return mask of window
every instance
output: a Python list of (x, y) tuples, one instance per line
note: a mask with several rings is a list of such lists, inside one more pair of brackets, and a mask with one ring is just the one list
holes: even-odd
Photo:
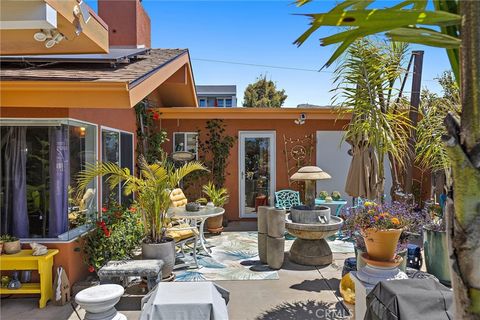
[[(117, 164), (123, 168), (128, 168), (132, 174), (134, 165), (133, 160), (134, 155), (133, 140), (133, 134), (130, 133), (108, 128), (102, 128), (101, 133), (101, 139), (102, 143), (101, 147), (102, 153), (101, 162), (112, 162)], [(123, 192), (121, 183), (113, 190), (111, 190), (104, 176), (102, 179), (102, 206), (106, 206), (110, 203), (113, 202), (128, 206), (133, 200), (132, 195), (126, 196)]]
[(173, 145), (174, 151), (187, 151), (195, 154), (195, 157), (198, 158), (198, 143), (197, 139), (198, 137), (198, 133), (196, 132), (175, 132), (173, 136)]
[(207, 99), (205, 98), (200, 98), (199, 101), (199, 106), (202, 107), (206, 107), (207, 105)]
[(96, 181), (92, 181), (84, 192), (76, 189), (76, 179), (78, 174), (86, 165), (95, 163), (97, 158), (96, 150), (97, 130), (95, 125), (68, 119), (49, 120), (45, 119), (26, 120), (20, 119), (1, 119), (0, 137), (1, 141), (0, 193), (1, 233), (8, 233), (20, 238), (58, 238), (65, 240), (73, 238), (87, 230), (97, 211)]
[(232, 99), (230, 98), (217, 98), (216, 101), (218, 107), (232, 107)]

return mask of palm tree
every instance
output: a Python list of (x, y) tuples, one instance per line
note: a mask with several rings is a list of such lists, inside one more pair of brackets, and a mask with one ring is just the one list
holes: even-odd
[(179, 168), (176, 168), (165, 160), (150, 164), (146, 161), (144, 157), (140, 156), (138, 161), (140, 172), (138, 177), (131, 174), (128, 168), (122, 168), (115, 163), (108, 162), (90, 165), (83, 171), (79, 173), (78, 182), (78, 186), (81, 190), (85, 189), (92, 180), (99, 176), (105, 176), (110, 188), (113, 189), (122, 183), (125, 195), (135, 194), (136, 203), (142, 214), (146, 237), (145, 242), (160, 243), (165, 241), (166, 225), (166, 213), (171, 204), (170, 194), (184, 177), (193, 172), (199, 170), (207, 170), (201, 163), (196, 161), (188, 163)]
[(397, 166), (403, 164), (408, 144), (408, 130), (410, 123), (408, 116), (408, 110), (399, 95), (399, 91), (393, 87), (405, 71), (403, 66), (408, 48), (407, 44), (392, 42), (388, 43), (376, 42), (372, 39), (361, 39), (354, 43), (348, 50), (345, 57), (339, 64), (335, 72), (335, 80), (337, 84), (335, 99), (342, 99), (339, 110), (342, 118), (343, 114), (352, 114), (352, 120), (345, 130), (345, 139), (353, 144), (366, 143), (375, 150), (378, 156), (379, 168), (378, 173), (380, 184), (377, 188), (378, 192), (377, 198), (380, 199), (383, 194), (383, 185), (385, 177), (384, 160), (385, 156), (389, 157), (394, 184), (393, 189), (398, 189)]

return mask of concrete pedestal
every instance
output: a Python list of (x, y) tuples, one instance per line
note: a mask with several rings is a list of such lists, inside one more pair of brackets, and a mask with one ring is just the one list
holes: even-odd
[(363, 320), (366, 313), (367, 308), (366, 303), (366, 297), (374, 287), (374, 285), (363, 282), (357, 277), (357, 272), (353, 271), (349, 273), (351, 278), (355, 284), (355, 320)]
[(276, 238), (267, 236), (267, 262), (269, 267), (273, 269), (279, 269), (282, 267), (284, 260), (284, 256), (285, 238)]
[(258, 232), (258, 247), (259, 259), (261, 263), (266, 264), (267, 262), (267, 234)]
[(298, 264), (305, 265), (316, 266), (320, 266), (332, 264), (333, 258), (332, 252), (328, 244), (325, 239), (321, 239), (309, 240), (305, 239), (297, 238), (292, 245), (290, 252), (290, 260)]

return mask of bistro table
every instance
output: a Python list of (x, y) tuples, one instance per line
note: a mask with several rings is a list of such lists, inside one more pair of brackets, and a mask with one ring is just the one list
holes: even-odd
[[(191, 221), (193, 226), (199, 226), (199, 238), (201, 246), (208, 256), (212, 255), (211, 254), (211, 250), (206, 247), (207, 242), (204, 235), (204, 228), (205, 222), (208, 218), (223, 215), (225, 211), (223, 208), (219, 207), (208, 208), (204, 206), (201, 207), (199, 211), (187, 211), (184, 205), (183, 207), (170, 208), (167, 212), (167, 218), (183, 219), (187, 219)], [(198, 225), (199, 221), (201, 223)]]
[(340, 212), (343, 207), (347, 204), (347, 201), (345, 200), (332, 201), (326, 202), (325, 200), (316, 198), (318, 199), (315, 199), (315, 205), (324, 205), (328, 206), (332, 205), (336, 206), (336, 208), (335, 215), (338, 216), (340, 215)]

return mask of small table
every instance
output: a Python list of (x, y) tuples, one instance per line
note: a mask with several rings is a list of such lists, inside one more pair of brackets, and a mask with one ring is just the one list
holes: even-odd
[(316, 198), (318, 199), (315, 199), (315, 205), (327, 205), (327, 206), (331, 205), (335, 205), (336, 207), (335, 215), (338, 216), (340, 215), (340, 212), (343, 207), (347, 204), (347, 201), (345, 200), (333, 201), (327, 202), (324, 200), (320, 199)]
[(175, 208), (170, 208), (167, 212), (167, 218), (188, 219), (192, 220), (194, 225), (198, 225), (199, 220), (200, 222), (199, 229), (199, 233), (200, 243), (202, 247), (208, 256), (212, 255), (211, 254), (211, 250), (206, 247), (206, 240), (204, 234), (204, 226), (205, 222), (208, 218), (223, 215), (225, 211), (223, 208), (219, 207), (209, 208), (203, 207), (198, 211), (193, 212), (189, 211), (186, 211), (185, 207), (179, 207)]
[(52, 299), (53, 294), (52, 283), (52, 279), (53, 257), (60, 251), (56, 249), (49, 249), (46, 255), (38, 256), (33, 256), (32, 254), (33, 250), (22, 250), (18, 253), (9, 255), (3, 253), (0, 258), (0, 270), (38, 270), (40, 281), (39, 283), (22, 283), (22, 288), (16, 289), (0, 288), (0, 294), (40, 294), (39, 308), (44, 308), (48, 300)]
[(199, 320), (209, 319), (216, 320), (228, 320), (228, 314), (226, 302), (219, 290), (213, 282), (160, 282), (142, 309), (140, 317), (141, 320), (153, 319), (162, 320), (180, 319)]
[(119, 277), (123, 279), (123, 285), (125, 288), (128, 284), (128, 277), (135, 276), (146, 277), (149, 292), (155, 285), (161, 281), (162, 277), (162, 269), (164, 264), (163, 260), (149, 259), (143, 260), (128, 260), (110, 261), (97, 272), (101, 282), (103, 282), (109, 279)]

